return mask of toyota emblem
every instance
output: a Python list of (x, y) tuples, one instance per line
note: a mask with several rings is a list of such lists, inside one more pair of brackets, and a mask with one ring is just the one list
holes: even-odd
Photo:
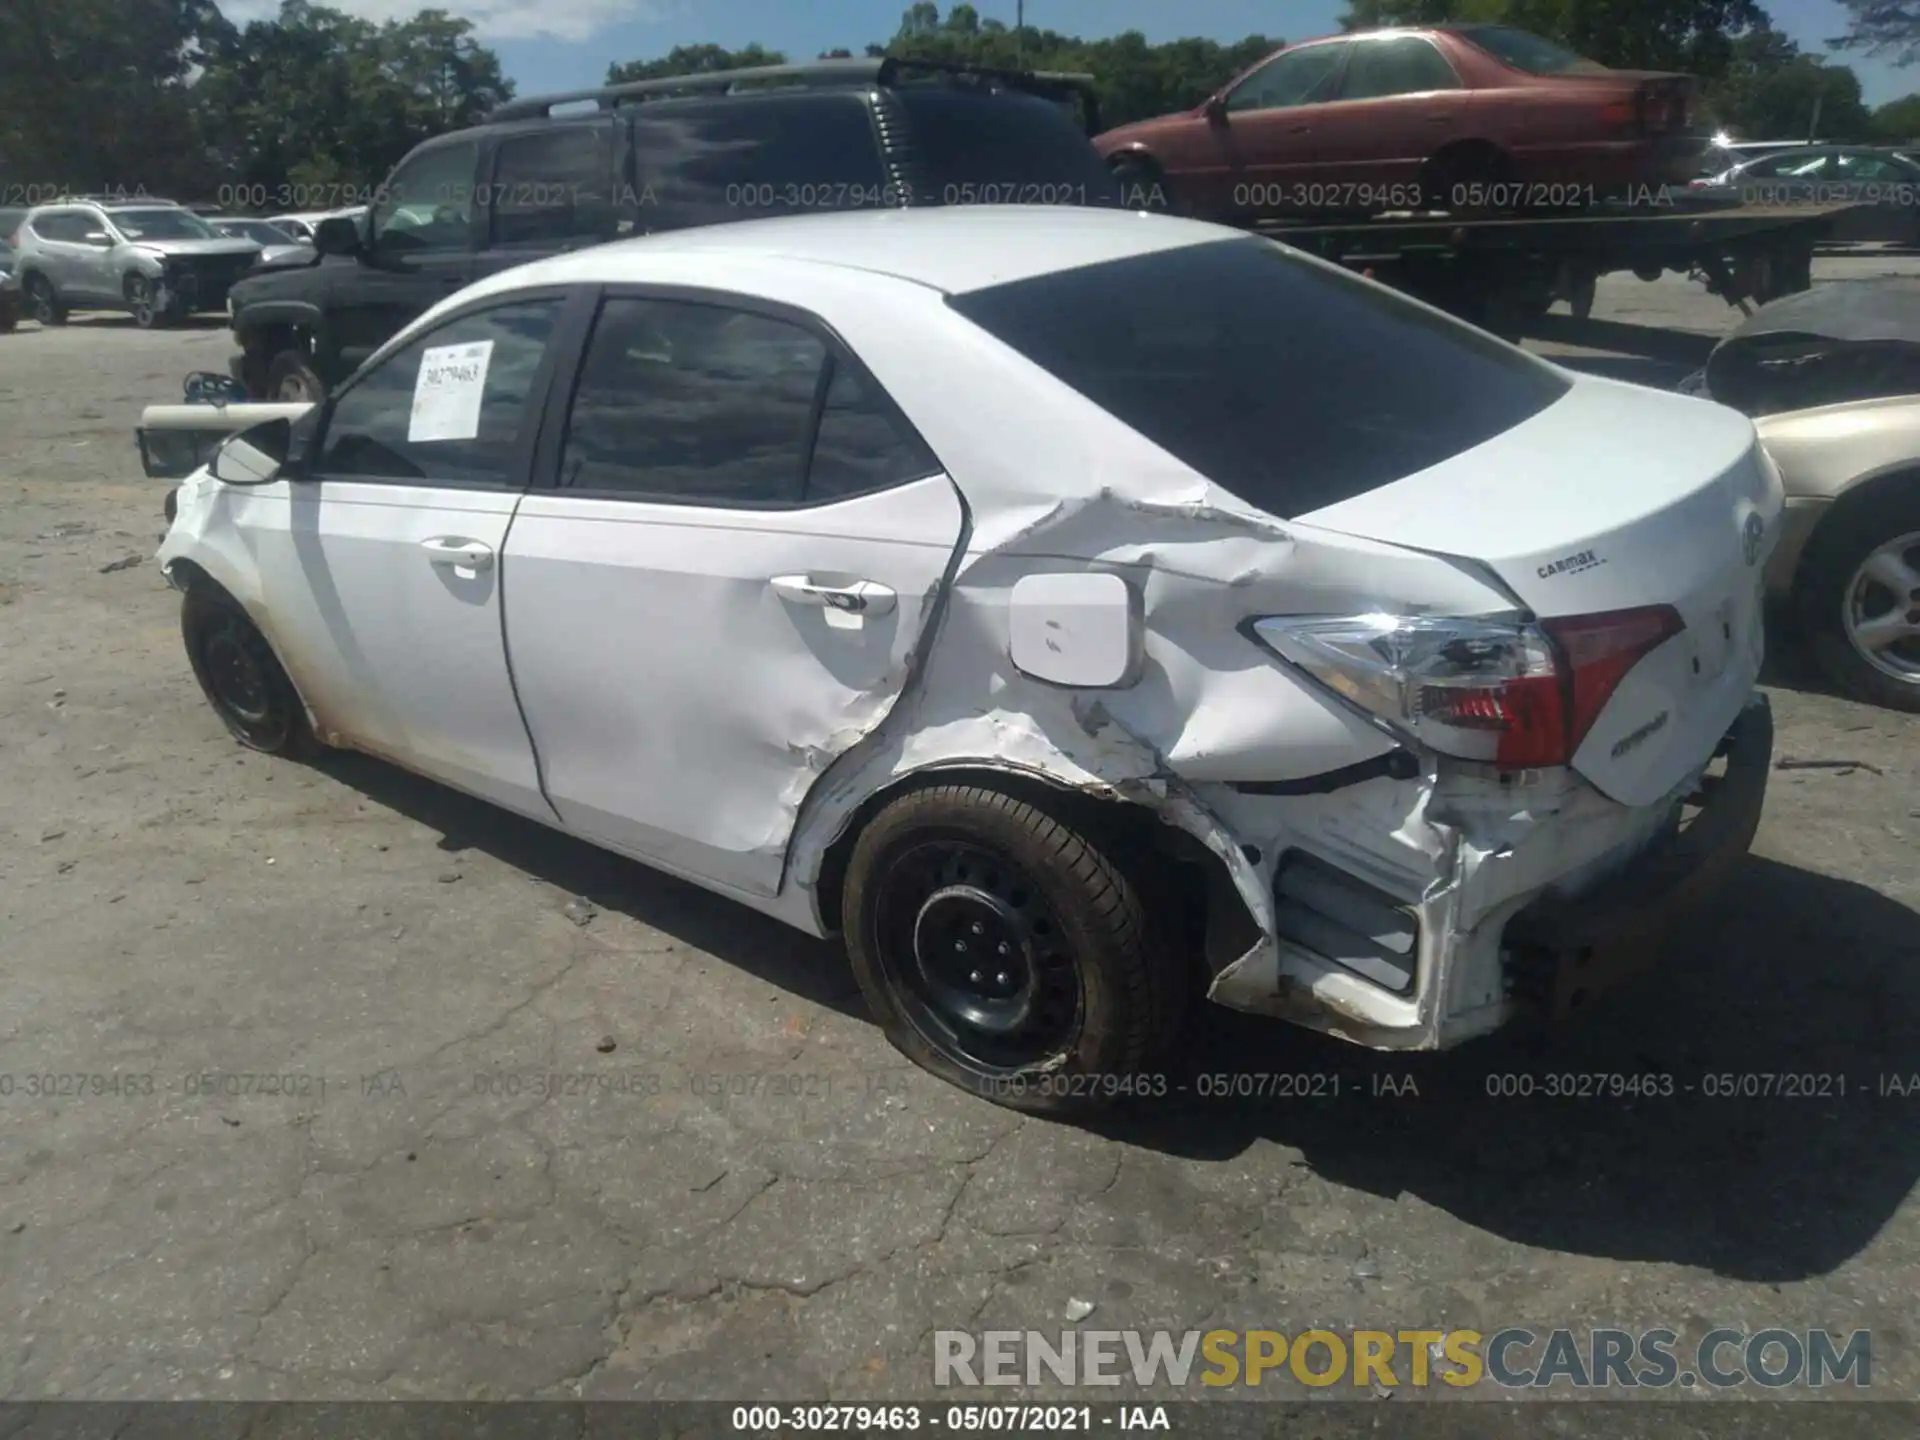
[(1743, 552), (1746, 564), (1752, 566), (1758, 562), (1764, 537), (1764, 523), (1758, 513), (1750, 513), (1744, 523), (1742, 537)]

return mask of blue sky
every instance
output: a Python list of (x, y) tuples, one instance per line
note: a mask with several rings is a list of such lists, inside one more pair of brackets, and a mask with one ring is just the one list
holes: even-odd
[[(524, 95), (599, 84), (609, 61), (654, 57), (679, 44), (714, 42), (734, 48), (756, 41), (800, 59), (836, 47), (854, 48), (892, 36), (908, 0), (436, 0), (452, 12), (473, 18)], [(1336, 30), (1342, 0), (1028, 0), (1027, 23), (1089, 38), (1138, 28), (1155, 42), (1193, 34), (1229, 41), (1257, 32), (1295, 40)], [(1761, 0), (1781, 28), (1808, 50), (1825, 53), (1824, 41), (1844, 30), (1844, 12), (1837, 0)], [(1870, 105), (1920, 90), (1920, 65), (1902, 72), (1884, 63), (1841, 55), (1859, 73)], [(376, 17), (413, 12), (424, 0), (332, 0), (338, 7)], [(236, 18), (277, 9), (277, 0), (230, 0), (222, 7)], [(983, 15), (1014, 22), (1015, 0), (974, 0)]]

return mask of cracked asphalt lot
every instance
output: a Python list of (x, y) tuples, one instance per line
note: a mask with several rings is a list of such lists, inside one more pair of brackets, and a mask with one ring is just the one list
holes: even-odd
[[(379, 764), (347, 755), (308, 769), (239, 752), (199, 697), (179, 646), (176, 600), (151, 563), (164, 487), (141, 478), (131, 432), (142, 404), (174, 399), (187, 369), (224, 367), (223, 329), (146, 333), (94, 320), (0, 337), (0, 827), (0, 1393), (6, 1398), (894, 1398), (931, 1395), (935, 1329), (1062, 1328), (1070, 1305), (1094, 1327), (1324, 1327), (1787, 1326), (1873, 1329), (1875, 1393), (1913, 1395), (1920, 1264), (1920, 1098), (1878, 1094), (1879, 1077), (1920, 1072), (1920, 721), (1847, 704), (1804, 682), (1789, 653), (1773, 686), (1781, 755), (1859, 762), (1859, 768), (1777, 771), (1756, 854), (1647, 979), (1560, 1032), (1499, 1038), (1444, 1057), (1381, 1059), (1275, 1025), (1213, 1016), (1194, 1073), (1334, 1075), (1337, 1097), (1167, 1103), (1084, 1129), (1025, 1119), (962, 1096), (904, 1065), (869, 1023), (841, 955), (717, 899)], [(1497, 1098), (1502, 1075), (1671, 1074), (1670, 1098)], [(1709, 1075), (1843, 1075), (1844, 1098), (1708, 1099)], [(1644, 313), (1661, 287), (1624, 289)]]

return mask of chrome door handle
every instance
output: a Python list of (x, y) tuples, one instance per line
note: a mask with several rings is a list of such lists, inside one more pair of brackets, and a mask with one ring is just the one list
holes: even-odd
[(769, 581), (770, 587), (784, 600), (797, 604), (834, 609), (861, 615), (882, 615), (892, 612), (897, 598), (893, 589), (872, 581), (860, 580), (842, 586), (816, 582), (809, 576), (801, 574), (774, 577)]
[(484, 543), (453, 537), (436, 537), (420, 541), (420, 548), (428, 553), (430, 564), (484, 570), (492, 566), (495, 552)]

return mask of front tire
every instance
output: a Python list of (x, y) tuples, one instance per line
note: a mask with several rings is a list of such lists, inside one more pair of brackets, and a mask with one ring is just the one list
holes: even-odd
[(1871, 496), (1834, 517), (1813, 537), (1797, 591), (1802, 621), (1816, 659), (1830, 679), (1848, 695), (1887, 708), (1920, 713), (1920, 481), (1909, 480), (1904, 488)]
[(993, 1102), (1027, 1112), (1060, 1115), (1095, 1111), (1129, 1094), (1154, 1094), (1141, 1071), (1168, 1051), (1179, 1031), (1185, 976), (1173, 958), (1157, 951), (1140, 896), (1124, 871), (1088, 836), (1027, 801), (982, 786), (953, 784), (918, 790), (891, 802), (862, 832), (852, 855), (844, 895), (848, 950), (861, 988), (889, 1041), (927, 1071)]
[(66, 325), (69, 310), (59, 298), (50, 281), (43, 275), (33, 274), (26, 277), (23, 283), (23, 290), (29, 314), (40, 325), (49, 327)]
[(163, 326), (172, 316), (157, 302), (153, 282), (143, 275), (128, 275), (125, 285), (125, 297), (129, 312), (138, 328), (149, 330)]
[(309, 757), (318, 750), (299, 697), (261, 632), (238, 604), (198, 586), (183, 598), (181, 624), (189, 660), (204, 695), (229, 732), (244, 746), (263, 753), (298, 759)]

